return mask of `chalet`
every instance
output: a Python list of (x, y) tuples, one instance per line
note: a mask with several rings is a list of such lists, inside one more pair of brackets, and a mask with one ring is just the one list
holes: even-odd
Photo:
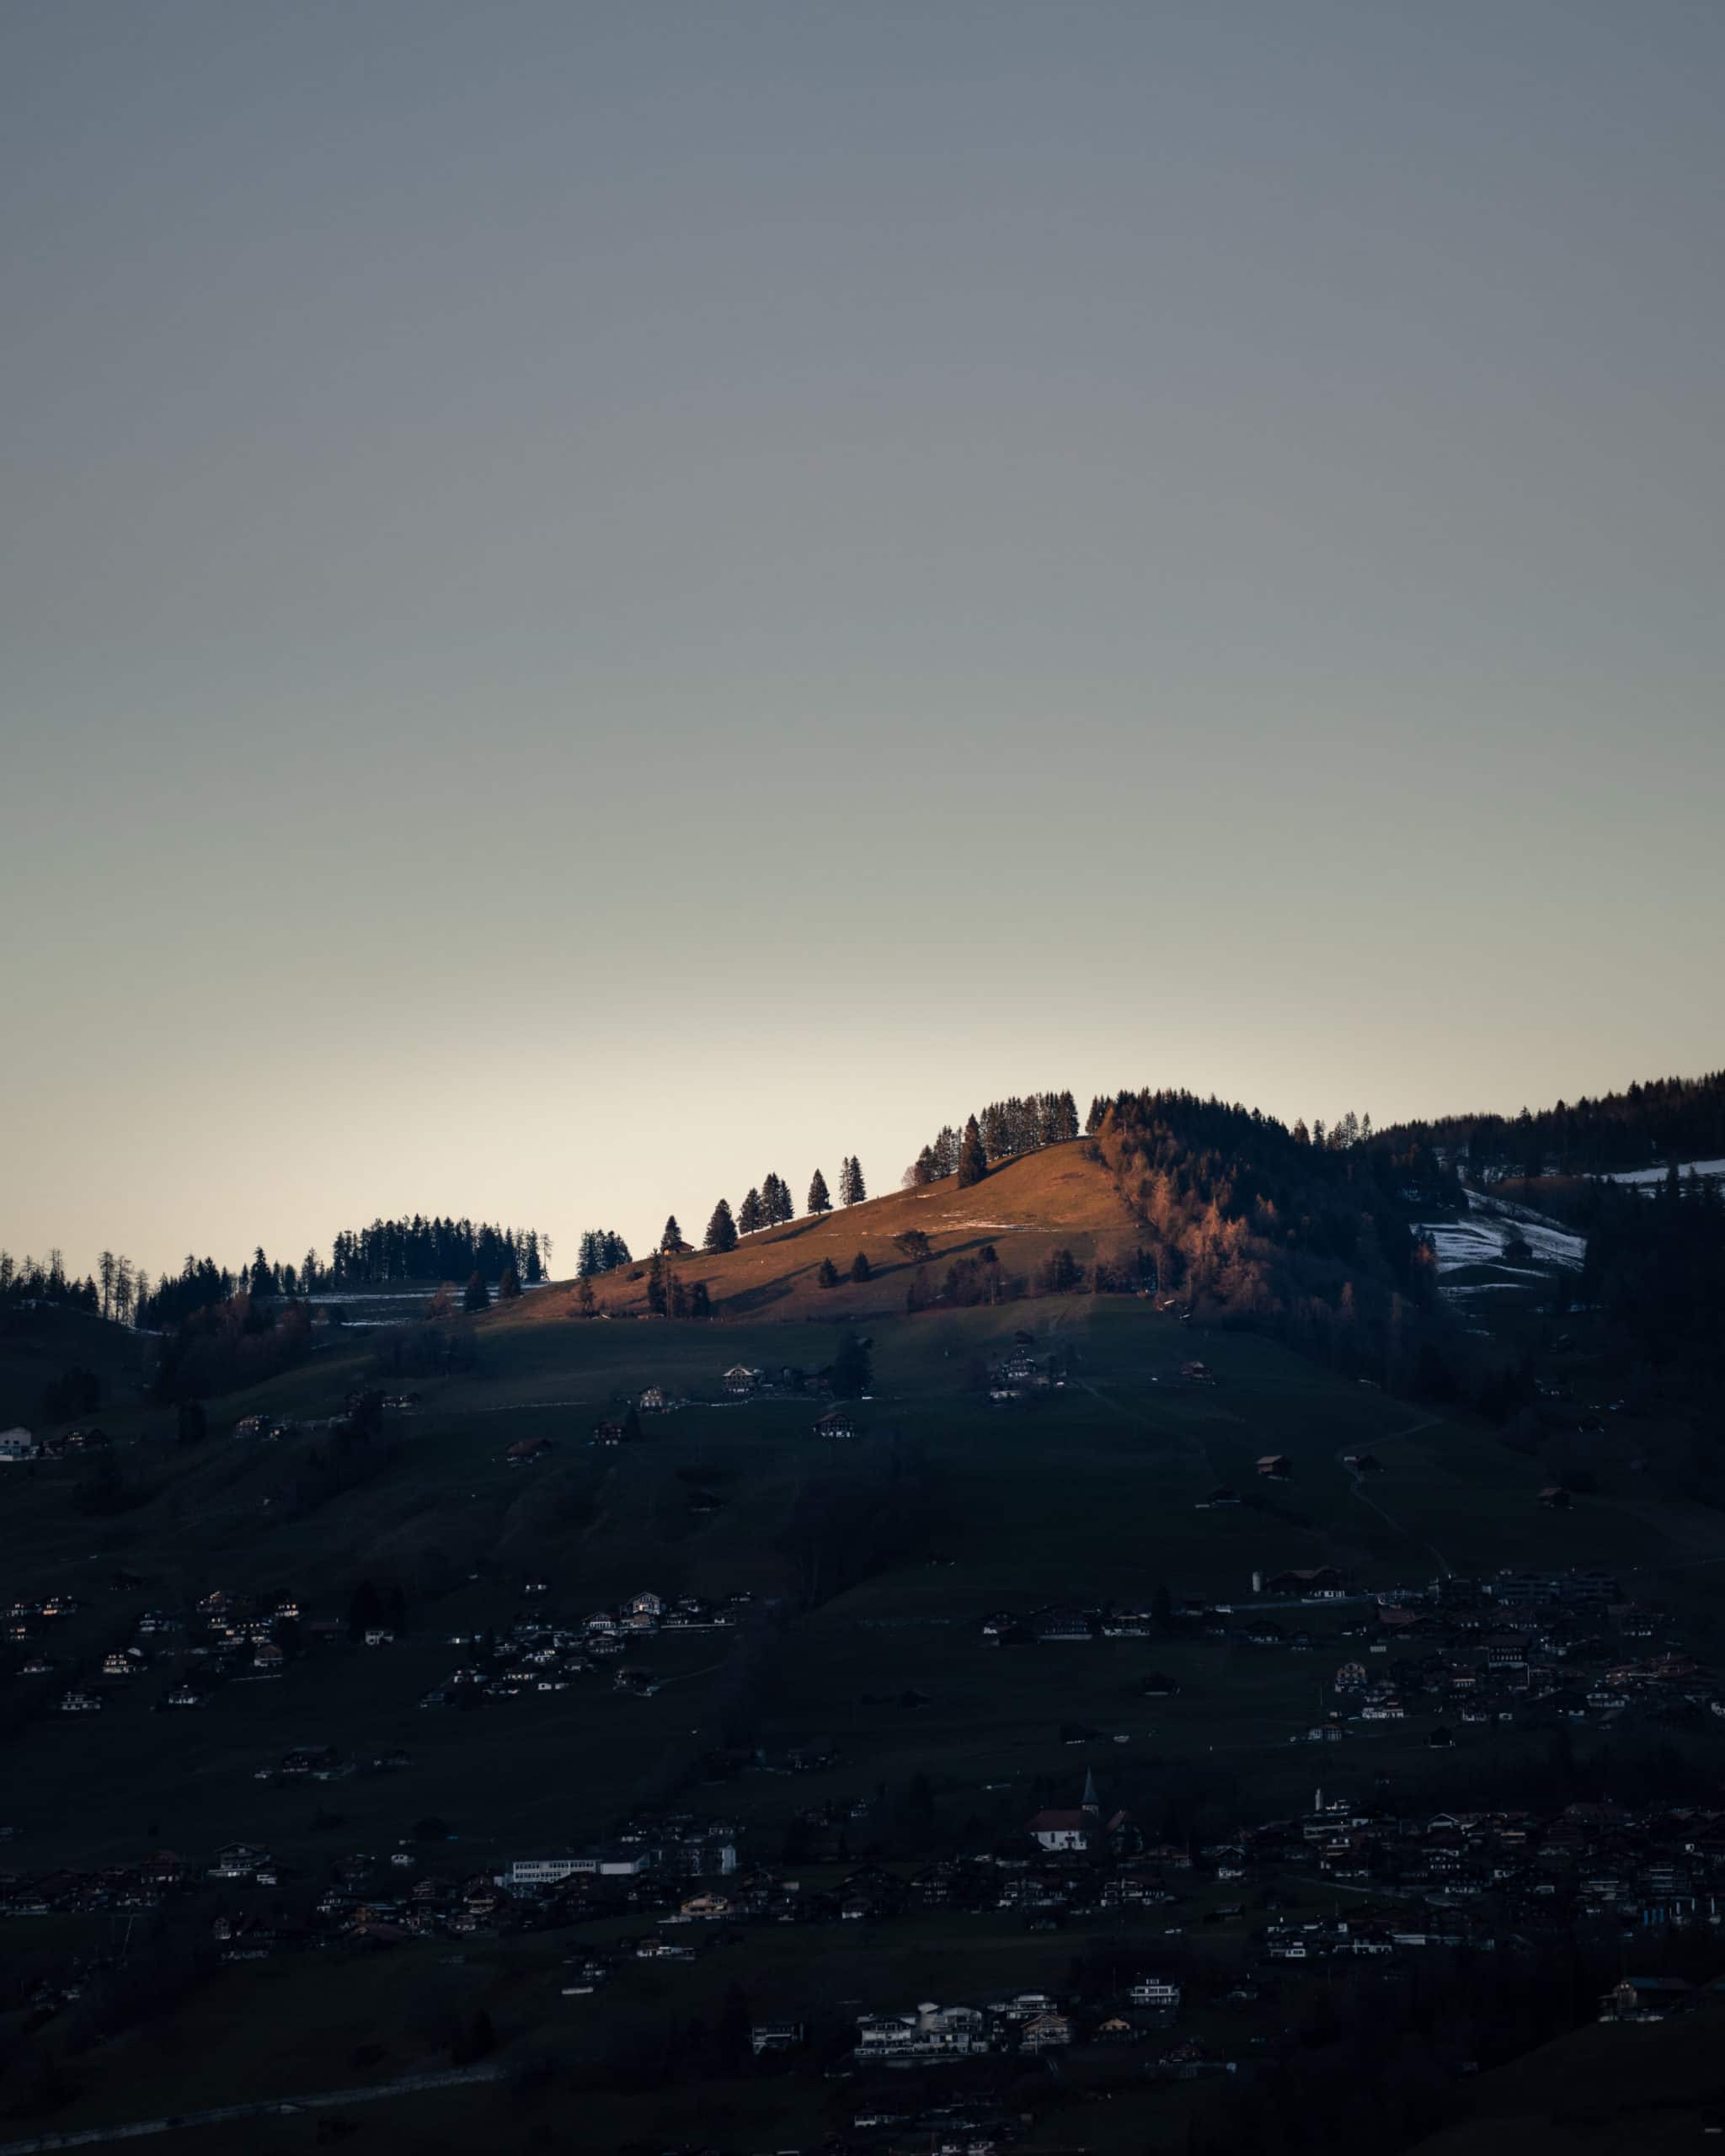
[(763, 1376), (761, 1370), (738, 1364), (723, 1372), (721, 1382), (726, 1393), (734, 1398), (745, 1398), (753, 1395), (761, 1386)]
[(1256, 1464), (1258, 1474), (1263, 1477), (1278, 1480), (1291, 1479), (1294, 1465), (1289, 1456), (1279, 1453), (1260, 1456)]
[(1557, 1511), (1564, 1511), (1570, 1508), (1572, 1502), (1570, 1491), (1561, 1486), (1552, 1486), (1542, 1489), (1539, 1493), (1539, 1502), (1546, 1508)]
[(1159, 1977), (1144, 1977), (1135, 1981), (1128, 1994), (1133, 2005), (1170, 2012), (1178, 2008), (1182, 1997), (1182, 1988), (1178, 1983)]
[(666, 1412), (670, 1404), (668, 1396), (661, 1387), (654, 1385), (642, 1392), (637, 1403), (639, 1412), (645, 1413)]
[(1214, 1384), (1215, 1380), (1214, 1374), (1209, 1367), (1200, 1360), (1188, 1359), (1181, 1364), (1179, 1375), (1184, 1382), (1197, 1384)]
[(39, 1457), (40, 1449), (30, 1430), (20, 1426), (15, 1426), (0, 1432), (0, 1463), (27, 1461)]
[(1033, 2054), (1071, 2045), (1074, 2032), (1071, 2020), (1065, 2013), (1051, 2008), (1034, 2015), (1023, 2025), (1018, 2039), (1021, 2051)]
[(813, 1427), (813, 1433), (817, 1437), (837, 1440), (848, 1440), (855, 1438), (857, 1432), (854, 1418), (847, 1408), (835, 1407), (820, 1417)]
[(1136, 2025), (1124, 2016), (1115, 2015), (1108, 2017), (1099, 2023), (1092, 2032), (1094, 2041), (1111, 2044), (1135, 2041), (1140, 2039), (1140, 2032)]
[(1357, 1661), (1352, 1661), (1340, 1666), (1334, 1678), (1334, 1689), (1338, 1692), (1364, 1690), (1369, 1683), (1368, 1673), (1365, 1665)]
[(623, 1443), (628, 1435), (625, 1423), (611, 1421), (602, 1421), (595, 1426), (594, 1441), (601, 1446), (617, 1446)]
[(1033, 1621), (1033, 1636), (1039, 1641), (1088, 1641), (1094, 1636), (1094, 1629), (1090, 1617), (1083, 1612), (1055, 1606), (1039, 1613)]
[(782, 2020), (754, 2023), (750, 2031), (751, 2050), (757, 2057), (768, 2052), (779, 2052), (800, 2047), (805, 2041), (804, 2024), (796, 2021)]
[(1599, 2017), (1601, 2021), (1649, 2022), (1662, 2020), (1696, 2004), (1695, 1988), (1685, 1979), (1675, 1977), (1634, 1977), (1625, 1978), (1600, 1999)]
[(510, 1466), (521, 1466), (537, 1461), (549, 1453), (552, 1449), (551, 1440), (543, 1437), (521, 1438), (513, 1443), (505, 1449), (505, 1459)]

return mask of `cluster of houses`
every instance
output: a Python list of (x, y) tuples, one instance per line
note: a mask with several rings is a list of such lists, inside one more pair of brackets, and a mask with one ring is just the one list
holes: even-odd
[[(1118, 2000), (1083, 2015), (1055, 1995), (1041, 1990), (1022, 1991), (976, 2005), (921, 2002), (911, 2011), (858, 2015), (854, 2058), (860, 2068), (921, 2066), (991, 2054), (1014, 2053), (1033, 2057), (1069, 2048), (1076, 2042), (1135, 2043), (1168, 2025), (1179, 2004), (1182, 1987), (1165, 1977), (1149, 1974), (1135, 1979)], [(1204, 2050), (1188, 2041), (1174, 2047), (1162, 2063), (1172, 2067), (1208, 2059)]]
[(99, 1428), (79, 1428), (38, 1439), (29, 1429), (19, 1425), (0, 1432), (0, 1464), (20, 1464), (68, 1458), (74, 1459), (111, 1449), (113, 1441)]
[[(670, 1598), (649, 1589), (568, 1624), (547, 1614), (520, 1617), (499, 1633), (461, 1633), (451, 1636), (449, 1644), (467, 1649), (467, 1658), (420, 1699), (422, 1707), (462, 1707), (536, 1693), (559, 1691), (602, 1666), (611, 1666), (614, 1689), (633, 1696), (647, 1696), (658, 1690), (658, 1681), (649, 1670), (622, 1661), (631, 1648), (660, 1636), (732, 1630), (753, 1601), (745, 1591), (718, 1604), (693, 1594)], [(527, 1593), (546, 1593), (548, 1582), (528, 1582)]]
[(346, 1638), (346, 1626), (337, 1620), (302, 1622), (300, 1604), (293, 1595), (253, 1596), (217, 1588), (186, 1609), (148, 1609), (136, 1620), (126, 1645), (77, 1657), (51, 1654), (52, 1630), (77, 1611), (78, 1603), (67, 1595), (10, 1605), (3, 1619), (4, 1636), (11, 1644), (30, 1646), (16, 1669), (21, 1680), (59, 1679), (66, 1685), (51, 1704), (64, 1714), (97, 1713), (117, 1696), (140, 1690), (139, 1680), (153, 1672), (168, 1673), (169, 1682), (152, 1697), (158, 1710), (200, 1707), (214, 1690), (228, 1683), (279, 1677), (295, 1652)]
[[(1563, 1720), (1609, 1724), (1637, 1710), (1690, 1723), (1704, 1715), (1725, 1720), (1725, 1683), (1692, 1655), (1662, 1614), (1625, 1596), (1616, 1577), (1600, 1568), (1504, 1572), (1480, 1580), (1447, 1574), (1424, 1585), (1359, 1593), (1335, 1567), (1316, 1566), (1252, 1574), (1252, 1598), (1241, 1604), (1187, 1599), (1154, 1610), (1135, 1604), (1063, 1604), (989, 1611), (980, 1622), (983, 1643), (995, 1647), (1174, 1636), (1269, 1652), (1313, 1654), (1333, 1641), (1343, 1646), (1330, 1685), (1336, 1706), (1290, 1741), (1334, 1742), (1376, 1724), (1402, 1723), (1422, 1715), (1434, 1723), (1427, 1741), (1443, 1748), (1472, 1725), (1552, 1726)], [(1332, 1609), (1342, 1622), (1322, 1631), (1274, 1612)], [(1178, 1685), (1147, 1682), (1145, 1689), (1168, 1695)]]
[(1066, 1381), (1064, 1364), (1057, 1358), (1039, 1359), (1035, 1353), (1035, 1342), (1033, 1334), (1022, 1329), (1015, 1332), (1010, 1352), (989, 1367), (987, 1379), (989, 1398), (998, 1404), (1010, 1402), (1063, 1389)]

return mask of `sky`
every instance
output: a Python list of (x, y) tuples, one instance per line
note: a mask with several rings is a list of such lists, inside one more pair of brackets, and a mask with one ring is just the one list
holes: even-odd
[(1306, 1117), (1506, 1109), (1725, 1064), (1722, 505), (1725, 501), (1725, 14), (1710, 0), (1449, 0), (1439, 8), (1295, 0), (582, 5), (575, 0), (4, 0), (0, 34), (0, 1243), (88, 1266), (104, 1246), (159, 1270), (190, 1251), (293, 1256), (381, 1213), (450, 1211), (550, 1230), (563, 1265), (588, 1225), (646, 1241), (672, 1209), (689, 1231), (772, 1168), (793, 1186), (852, 1151), (884, 1189), (941, 1123), (1009, 1091), (1183, 1085)]

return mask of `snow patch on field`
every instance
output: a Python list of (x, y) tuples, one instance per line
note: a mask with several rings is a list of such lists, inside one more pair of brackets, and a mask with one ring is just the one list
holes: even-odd
[[(1669, 1171), (1664, 1166), (1637, 1171), (1618, 1171), (1605, 1175), (1599, 1179), (1643, 1189), (1656, 1190), (1666, 1182)], [(1725, 1180), (1725, 1158), (1679, 1164), (1679, 1177), (1684, 1180), (1692, 1174), (1705, 1181)]]
[(1579, 1271), (1584, 1257), (1585, 1240), (1530, 1209), (1478, 1193), (1469, 1193), (1471, 1212), (1460, 1221), (1418, 1224), (1415, 1230), (1432, 1241), (1439, 1276), (1472, 1267), (1490, 1265), (1531, 1280), (1544, 1277), (1540, 1272), (1529, 1269), (1524, 1261), (1507, 1266), (1503, 1256), (1505, 1246), (1515, 1235), (1525, 1241), (1534, 1260), (1541, 1266)]

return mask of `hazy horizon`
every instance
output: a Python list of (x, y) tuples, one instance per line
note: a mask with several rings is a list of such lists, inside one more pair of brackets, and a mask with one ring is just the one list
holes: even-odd
[(564, 1273), (585, 1225), (644, 1239), (778, 1171), (796, 1196), (851, 1151), (883, 1192), (940, 1122), (1012, 1091), (1183, 1085), (1294, 1116), (1504, 1112), (1725, 1065), (1717, 950), (1725, 905), (1720, 221), (1724, 17), (1690, 5), (1077, 7), (676, 8), (161, 4), (13, 5), (0, 18), (0, 160), (7, 291), (0, 771), (2, 1244), (87, 1269), (106, 1246), (161, 1272), (186, 1252), (292, 1257), (377, 1214), (444, 1211), (549, 1229)]

